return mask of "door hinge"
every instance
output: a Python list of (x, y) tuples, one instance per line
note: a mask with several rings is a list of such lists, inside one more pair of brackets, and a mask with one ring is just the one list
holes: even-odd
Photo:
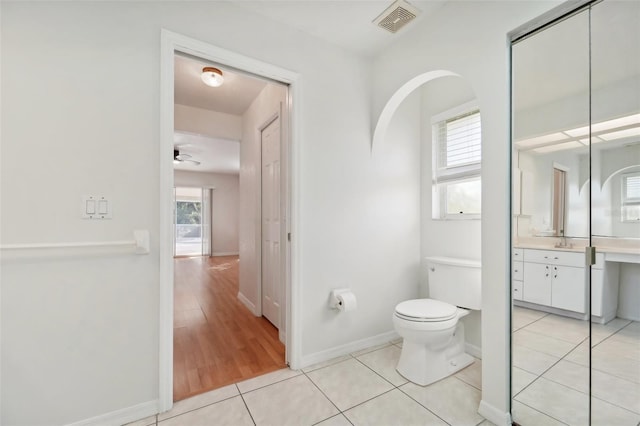
[(587, 266), (595, 265), (596, 261), (596, 247), (588, 246), (586, 247), (585, 248), (585, 261)]
[(290, 231), (287, 235), (287, 239), (290, 243), (291, 239), (291, 235)]

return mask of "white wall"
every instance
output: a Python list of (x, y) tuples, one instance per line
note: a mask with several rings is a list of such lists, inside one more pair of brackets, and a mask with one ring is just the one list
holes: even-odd
[[(573, 150), (558, 151), (550, 154), (537, 154), (531, 151), (519, 153), (519, 166), (523, 173), (523, 184), (528, 188), (520, 193), (523, 199), (523, 214), (531, 215), (531, 227), (528, 231), (533, 235), (538, 231), (551, 228), (551, 191), (553, 180), (553, 164), (558, 163), (568, 167), (568, 176), (566, 236), (587, 238), (589, 233), (589, 209), (591, 208), (592, 231), (593, 235), (639, 238), (640, 234), (640, 224), (621, 221), (621, 178), (623, 174), (639, 170), (640, 146), (629, 146), (625, 145), (603, 150), (602, 144), (598, 144), (592, 149), (591, 174), (591, 183), (587, 182), (588, 174), (587, 154), (580, 150), (580, 154)], [(589, 198), (589, 185), (591, 185), (591, 202)]]
[[(518, 119), (514, 126), (514, 139), (518, 140), (566, 130), (573, 129), (587, 125), (589, 120), (589, 107), (590, 103), (588, 87), (584, 87), (584, 92), (549, 103), (518, 111)], [(603, 88), (594, 89), (591, 94), (592, 116), (592, 122), (596, 123), (636, 113), (638, 108), (637, 99), (633, 94), (640, 85), (640, 75), (620, 81), (617, 81)]]
[(531, 234), (535, 235), (541, 231), (548, 230), (553, 228), (551, 217), (552, 207), (553, 168), (555, 163), (568, 168), (566, 176), (567, 181), (566, 202), (565, 236), (587, 238), (589, 234), (589, 189), (580, 178), (580, 157), (574, 152), (568, 150), (545, 154), (537, 154), (529, 152), (520, 152), (520, 168), (523, 173), (523, 181), (531, 180), (527, 185), (527, 190), (522, 192), (523, 206), (528, 206), (523, 210), (523, 214), (531, 215)]
[(211, 137), (239, 141), (242, 134), (242, 117), (235, 115), (183, 105), (174, 104), (174, 127), (176, 131), (184, 131), (204, 135)]
[[(299, 219), (295, 250), (301, 298), (302, 358), (351, 342), (392, 331), (391, 316), (398, 288), (415, 284), (419, 248), (417, 164), (407, 170), (404, 160), (389, 162), (389, 158), (419, 158), (418, 152), (370, 152), (371, 63), (350, 53), (225, 2), (2, 2), (2, 156), (1, 160), (2, 244), (127, 239), (134, 228), (151, 230), (150, 256), (59, 261), (36, 259), (2, 266), (2, 424), (65, 424), (121, 410), (122, 417), (141, 404), (150, 411), (158, 399), (159, 141), (160, 29), (165, 28), (300, 73), (301, 99), (299, 121), (300, 137), (294, 142), (298, 169), (296, 209)], [(111, 221), (87, 222), (78, 217), (82, 194), (111, 195), (115, 212)], [(360, 309), (352, 314), (331, 317), (326, 304), (330, 290), (339, 285), (350, 285), (359, 297)], [(15, 161), (27, 152), (29, 161)]]
[(175, 170), (174, 175), (175, 186), (180, 186), (206, 188), (214, 188), (211, 195), (212, 207), (211, 211), (212, 215), (211, 234), (212, 256), (239, 254), (239, 176), (235, 174), (207, 173), (183, 171)]
[[(512, 2), (483, 2), (461, 1), (447, 3), (428, 24), (416, 27), (408, 32), (374, 61), (373, 72), (374, 93), (372, 115), (375, 120), (388, 99), (402, 84), (415, 76), (428, 71), (443, 69), (455, 72), (468, 81), (477, 97), (482, 114), (483, 144), (482, 184), (483, 188), (482, 234), (483, 292), (482, 333), (483, 361), (483, 404), (498, 413), (508, 412), (509, 397), (508, 392), (509, 364), (508, 323), (510, 294), (508, 281), (509, 231), (508, 201), (509, 187), (509, 77), (507, 32), (548, 10), (559, 2), (526, 1)], [(383, 147), (373, 146), (374, 153)]]
[(603, 190), (610, 192), (610, 203), (606, 217), (610, 218), (611, 224), (611, 235), (619, 237), (629, 237), (640, 238), (640, 223), (628, 222), (622, 222), (621, 217), (622, 185), (622, 176), (627, 173), (637, 172), (640, 171), (640, 145), (625, 145), (616, 149), (610, 150), (602, 151), (600, 155), (603, 185)]

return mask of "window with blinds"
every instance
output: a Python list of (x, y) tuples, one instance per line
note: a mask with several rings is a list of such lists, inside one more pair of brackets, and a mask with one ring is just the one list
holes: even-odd
[(477, 110), (437, 123), (437, 135), (439, 152), (438, 159), (438, 167), (448, 169), (473, 164), (479, 164), (481, 160), (481, 129), (480, 112)]
[(432, 132), (434, 161), (433, 186), (433, 217), (437, 219), (480, 219), (481, 207), (481, 121), (479, 108), (472, 104), (466, 104), (432, 118)]
[(633, 173), (622, 175), (622, 192), (621, 202), (622, 221), (628, 222), (633, 221), (640, 221), (640, 172), (636, 173)]

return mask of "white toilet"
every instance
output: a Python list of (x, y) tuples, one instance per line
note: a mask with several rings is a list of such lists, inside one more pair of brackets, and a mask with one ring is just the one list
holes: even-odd
[(458, 321), (472, 310), (481, 310), (481, 265), (480, 261), (442, 257), (430, 257), (425, 259), (428, 270), (429, 292), (430, 298), (408, 300), (400, 303), (396, 306), (393, 318), (394, 327), (403, 339), (403, 345), (397, 371), (409, 381), (424, 386), (432, 383), (450, 375), (473, 363), (473, 357), (464, 352), (464, 325)]

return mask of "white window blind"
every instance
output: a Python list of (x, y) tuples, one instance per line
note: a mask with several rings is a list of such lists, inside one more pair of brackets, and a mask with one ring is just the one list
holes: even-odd
[(437, 138), (439, 147), (438, 164), (439, 168), (449, 169), (472, 164), (479, 164), (481, 160), (481, 123), (479, 110), (476, 110), (471, 112), (455, 117), (437, 123)]
[(622, 176), (622, 186), (621, 209), (622, 216), (621, 218), (623, 222), (636, 222), (640, 221), (640, 173), (630, 173)]
[(640, 203), (640, 174), (636, 174), (632, 175), (625, 175), (623, 178), (623, 199), (625, 204), (633, 204)]

